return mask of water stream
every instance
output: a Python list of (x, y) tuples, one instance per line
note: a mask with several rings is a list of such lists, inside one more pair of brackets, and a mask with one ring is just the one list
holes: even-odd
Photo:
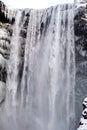
[[(13, 28), (14, 34), (11, 41), (12, 48), (11, 49), (10, 59), (8, 63), (8, 69), (7, 88), (5, 108), (6, 108), (7, 116), (9, 119), (5, 130), (62, 130), (74, 130), (75, 112), (74, 110), (75, 106), (74, 85), (75, 87), (75, 61), (74, 38), (74, 24), (73, 19), (74, 15), (73, 6), (71, 5), (61, 5), (42, 10), (29, 10), (29, 18), (27, 32), (27, 36), (25, 40), (26, 42), (24, 50), (23, 64), (21, 72), (21, 79), (19, 76), (19, 71), (21, 67), (20, 64), (21, 60), (20, 59), (21, 44), (20, 35), (20, 31), (22, 27), (22, 18), (23, 12), (18, 10), (16, 17), (16, 21)], [(28, 11), (25, 11), (25, 15), (26, 13)]]

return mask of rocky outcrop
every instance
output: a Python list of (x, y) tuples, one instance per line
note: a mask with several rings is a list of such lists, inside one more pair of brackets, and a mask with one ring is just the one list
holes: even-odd
[(75, 15), (75, 28), (76, 42), (76, 48), (79, 54), (84, 57), (87, 57), (87, 13), (86, 15), (87, 11), (84, 7), (80, 7)]
[(9, 22), (8, 14), (8, 10), (5, 4), (1, 1), (0, 2), (0, 21), (5, 23)]
[(5, 83), (4, 83), (0, 81), (0, 104), (5, 100), (6, 92), (6, 88)]
[(85, 98), (83, 102), (83, 110), (82, 115), (80, 120), (79, 127), (77, 130), (87, 130), (87, 98)]
[[(85, 0), (83, 1), (79, 4), (77, 4), (78, 6), (76, 8), (75, 13), (75, 17), (74, 22), (75, 20), (74, 24), (75, 22), (75, 44), (76, 48), (75, 46), (76, 60), (76, 85), (75, 90), (76, 106), (75, 104), (76, 108), (76, 130), (78, 126), (79, 128), (78, 124), (79, 126), (79, 120), (81, 115), (80, 114), (82, 110), (83, 109), (81, 105), (83, 100), (84, 100), (85, 97), (87, 97), (87, 7), (86, 2)], [(81, 118), (82, 121), (85, 119)], [(82, 125), (81, 127), (83, 127)]]
[(6, 5), (0, 0), (0, 22), (4, 23), (8, 23), (13, 24), (15, 21), (15, 16), (16, 12), (17, 11), (8, 9)]
[(10, 26), (11, 25), (4, 23), (6, 24), (2, 24), (1, 22), (0, 27), (0, 103), (6, 99), (4, 99), (5, 97), (5, 89), (6, 89), (5, 85), (7, 77), (7, 64), (10, 54), (10, 40), (12, 35), (11, 30), (10, 28), (9, 30)]
[(11, 38), (13, 31), (11, 25), (15, 20), (14, 18), (10, 19), (8, 16), (8, 10), (5, 4), (1, 1), (0, 2), (0, 103), (2, 103), (5, 99), (6, 82), (7, 76), (7, 64), (10, 54), (10, 48), (11, 48), (10, 44)]

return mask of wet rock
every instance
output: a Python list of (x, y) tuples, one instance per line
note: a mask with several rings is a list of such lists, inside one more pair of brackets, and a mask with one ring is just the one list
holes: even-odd
[(76, 74), (80, 76), (82, 75), (87, 76), (87, 61), (84, 61), (82, 62), (77, 65)]
[(42, 34), (44, 27), (44, 23), (42, 21), (40, 28), (40, 33)]
[(14, 16), (10, 22), (11, 26), (12, 25), (15, 23), (15, 19)]
[(87, 119), (87, 108), (85, 108), (82, 113), (82, 117), (85, 119)]
[(4, 23), (8, 23), (9, 22), (8, 15), (8, 10), (5, 4), (0, 0), (0, 21)]
[(9, 32), (6, 28), (5, 30), (5, 27), (2, 27), (0, 30), (0, 53), (4, 58), (8, 59), (10, 55), (10, 38), (12, 37), (9, 36)]
[(10, 56), (10, 51), (11, 45), (10, 44), (11, 38), (13, 31), (9, 23), (1, 23), (0, 21), (0, 83), (1, 81), (5, 83), (6, 83), (7, 75), (7, 63)]
[(12, 14), (12, 10), (8, 9), (6, 5), (0, 0), (0, 22), (5, 23), (14, 24), (15, 20), (15, 18), (13, 14), (15, 13)]
[[(87, 108), (87, 97), (86, 97), (83, 102), (83, 109)], [(86, 119), (86, 121), (87, 121), (87, 120)]]
[[(81, 115), (82, 109), (84, 109), (86, 108), (84, 103), (86, 102), (83, 103), (83, 108), (82, 108), (81, 104), (83, 100), (87, 95), (87, 11), (86, 4), (82, 4), (82, 3), (76, 8), (75, 13), (74, 23), (75, 27), (74, 25), (75, 33), (75, 48), (76, 64), (76, 80), (75, 93), (75, 97), (76, 101), (75, 99), (76, 104), (75, 102), (76, 108), (75, 107), (76, 117), (76, 130), (78, 126), (78, 124), (80, 124), (80, 125), (78, 129), (78, 130), (82, 130), (86, 129), (87, 130), (87, 124), (85, 128), (84, 126), (85, 125), (82, 125), (86, 123), (86, 119), (82, 116), (82, 118)], [(80, 116), (81, 118), (81, 119), (80, 123), (79, 122)]]
[(2, 82), (6, 83), (7, 75), (7, 69), (5, 67), (4, 69), (0, 68), (0, 81), (4, 81)]
[(87, 22), (83, 20), (81, 20), (76, 23), (75, 24), (75, 35), (77, 36), (81, 36), (82, 35), (86, 37), (87, 35)]
[(5, 100), (6, 92), (6, 87), (5, 83), (0, 81), (0, 104)]
[(87, 38), (83, 36), (82, 36), (77, 40), (75, 42), (77, 51), (78, 51), (81, 56), (86, 57), (87, 57)]
[(8, 35), (11, 36), (12, 36), (13, 32), (13, 30), (9, 27), (7, 28), (6, 28), (8, 32)]
[(21, 37), (26, 38), (27, 34), (26, 29), (22, 29), (20, 33)]
[(76, 8), (75, 13), (74, 20), (80, 20), (82, 16), (83, 17), (84, 17), (85, 7), (78, 7), (80, 8)]
[(26, 17), (25, 18), (23, 26), (25, 28), (27, 28), (29, 20), (29, 15)]
[(4, 69), (6, 67), (7, 61), (0, 53), (0, 68)]
[(87, 57), (87, 14), (86, 1), (85, 3), (84, 1), (85, 5), (84, 7), (80, 6), (79, 9), (78, 7), (76, 11), (74, 21), (75, 19), (74, 28), (75, 32), (75, 36), (79, 37), (79, 39), (75, 41), (76, 45), (76, 48), (80, 55), (84, 57)]

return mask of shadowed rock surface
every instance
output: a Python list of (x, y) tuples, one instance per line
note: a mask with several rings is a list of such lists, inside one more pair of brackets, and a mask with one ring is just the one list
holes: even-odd
[(0, 0), (0, 21), (4, 23), (8, 23), (9, 22), (8, 15), (8, 10), (5, 4)]
[(11, 48), (10, 44), (12, 33), (13, 33), (12, 28), (10, 23), (11, 21), (8, 17), (8, 10), (5, 4), (1, 1), (0, 2), (0, 103), (1, 103), (5, 100), (6, 92), (6, 87), (7, 71), (7, 64), (10, 54), (10, 48)]
[[(74, 23), (75, 25), (75, 42), (76, 50), (75, 48), (76, 58), (76, 82), (75, 93), (75, 97), (76, 99), (75, 98), (76, 103), (75, 106), (76, 106), (75, 110), (76, 108), (76, 129), (79, 125), (79, 120), (81, 116), (82, 107), (81, 105), (85, 97), (87, 97), (87, 9), (86, 4), (84, 1), (83, 4), (80, 5), (79, 8), (78, 7), (75, 11)], [(85, 130), (85, 127), (84, 128)]]

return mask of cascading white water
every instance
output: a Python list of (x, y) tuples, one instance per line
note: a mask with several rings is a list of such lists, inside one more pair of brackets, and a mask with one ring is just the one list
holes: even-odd
[[(26, 42), (25, 47), (24, 59), (23, 70), (20, 86), (18, 86), (19, 80), (18, 73), (19, 69), (18, 65), (20, 61), (19, 51), (20, 53), (20, 34), (21, 26), (18, 25), (21, 21), (22, 13), (17, 13), (16, 22), (14, 26), (14, 31), (15, 33), (12, 39), (11, 45), (15, 47), (11, 49), (11, 53), (9, 62), (7, 84), (7, 92), (6, 109), (10, 109), (9, 113), (13, 112), (11, 116), (15, 117), (15, 125), (17, 126), (11, 129), (14, 130), (16, 127), (16, 130), (74, 130), (74, 121), (75, 117), (74, 106), (75, 103), (74, 98), (75, 73), (75, 61), (74, 42), (74, 38), (73, 5), (60, 5), (58, 6), (52, 7), (48, 9), (40, 10), (42, 11), (36, 10), (29, 10), (29, 16), (30, 14), (28, 25)], [(17, 87), (21, 88), (20, 89), (19, 93)], [(13, 108), (16, 108), (15, 111), (13, 111)]]
[[(17, 80), (18, 82), (18, 72), (19, 60), (19, 56), (20, 42), (20, 36), (19, 38), (20, 30), (20, 25), (21, 11), (18, 11), (16, 16), (16, 20), (15, 25), (13, 28), (14, 31), (13, 36), (11, 42), (11, 50), (9, 63), (8, 68), (8, 72), (7, 87), (7, 100), (10, 102), (6, 104), (9, 105), (9, 103), (13, 103), (11, 105), (15, 106), (16, 104), (16, 99), (15, 101), (16, 95), (18, 84)], [(9, 94), (10, 92), (10, 96)]]

